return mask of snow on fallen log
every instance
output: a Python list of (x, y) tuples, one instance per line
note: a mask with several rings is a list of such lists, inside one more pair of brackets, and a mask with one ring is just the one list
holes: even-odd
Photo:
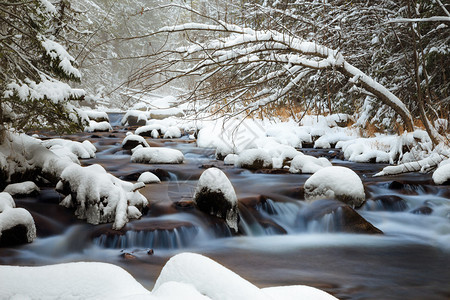
[(74, 164), (64, 169), (60, 176), (61, 180), (57, 185), (57, 190), (66, 196), (60, 204), (66, 207), (76, 207), (75, 214), (81, 219), (86, 219), (88, 223), (95, 224), (113, 222), (113, 229), (121, 229), (131, 219), (136, 219), (141, 217), (141, 211), (148, 203), (147, 199), (136, 190), (145, 186), (142, 182), (134, 184), (123, 181), (106, 172), (102, 166), (96, 164), (86, 167), (84, 167)]
[(446, 157), (442, 155), (435, 152), (423, 159), (417, 161), (409, 162), (401, 164), (394, 166), (388, 166), (378, 173), (373, 176), (375, 177), (381, 176), (396, 175), (409, 172), (419, 172), (424, 173), (430, 170), (438, 165), (438, 164)]
[(439, 165), (439, 166), (434, 172), (432, 176), (434, 183), (440, 185), (450, 181), (450, 159), (449, 159), (442, 161)]
[(58, 151), (59, 147), (58, 146), (62, 147), (67, 149), (79, 158), (83, 159), (94, 158), (97, 150), (96, 148), (90, 141), (86, 140), (81, 143), (76, 141), (67, 140), (58, 138), (47, 140), (42, 142), (43, 145), (50, 150), (54, 150)]
[(23, 196), (39, 194), (40, 190), (39, 188), (34, 182), (30, 181), (25, 181), (27, 182), (23, 182), (11, 184), (7, 185), (3, 191), (4, 192), (8, 193), (13, 196), (19, 197)]

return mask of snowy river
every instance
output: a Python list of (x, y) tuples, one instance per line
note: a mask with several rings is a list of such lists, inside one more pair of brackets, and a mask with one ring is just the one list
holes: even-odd
[[(322, 213), (335, 202), (323, 201), (317, 204), (305, 204), (300, 187), (310, 175), (302, 174), (255, 172), (224, 165), (222, 161), (215, 161), (213, 149), (201, 149), (186, 138), (175, 140), (147, 139), (151, 145), (175, 148), (183, 152), (186, 161), (180, 165), (150, 165), (130, 163), (130, 153), (122, 150), (121, 143), (127, 131), (122, 127), (113, 133), (77, 134), (68, 137), (80, 141), (88, 138), (97, 148), (96, 158), (83, 161), (84, 166), (97, 163), (116, 176), (126, 180), (135, 180), (143, 171), (152, 171), (163, 180), (161, 184), (150, 184), (140, 191), (152, 203), (142, 219), (130, 222), (121, 232), (112, 231), (111, 224), (93, 226), (76, 219), (72, 211), (58, 205), (62, 197), (51, 188), (43, 188), (39, 197), (16, 199), (17, 206), (29, 209), (36, 222), (38, 237), (32, 244), (19, 247), (0, 249), (0, 264), (27, 265), (40, 265), (74, 261), (104, 261), (122, 266), (147, 288), (151, 289), (164, 263), (174, 254), (187, 251), (201, 253), (219, 262), (260, 287), (302, 284), (318, 287), (342, 299), (450, 299), (450, 192), (448, 188), (431, 185), (430, 176), (416, 173), (395, 177), (372, 178), (384, 165), (351, 163), (335, 158), (338, 150), (302, 149), (306, 154), (329, 157), (334, 165), (347, 166), (359, 174), (365, 185), (368, 202), (357, 212), (385, 234), (358, 234), (342, 230), (342, 215), (338, 210), (333, 213)], [(200, 174), (211, 165), (221, 168), (231, 180), (240, 202), (240, 234), (234, 237), (221, 220), (207, 216), (194, 208), (191, 199)]]

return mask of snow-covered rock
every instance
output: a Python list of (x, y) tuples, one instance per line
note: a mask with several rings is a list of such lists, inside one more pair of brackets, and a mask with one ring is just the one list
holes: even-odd
[(146, 140), (141, 136), (140, 135), (132, 134), (128, 134), (124, 139), (122, 142), (122, 148), (129, 150), (130, 150), (136, 147), (136, 146), (140, 145), (144, 147), (150, 147)]
[(170, 138), (180, 138), (181, 136), (181, 132), (179, 128), (175, 126), (169, 126), (164, 133), (164, 136), (163, 136), (165, 139)]
[(125, 113), (125, 114), (121, 121), (121, 124), (125, 126), (127, 125), (130, 126), (142, 126), (146, 125), (148, 117), (149, 117), (148, 113), (138, 110), (130, 110)]
[(161, 182), (159, 178), (154, 174), (150, 172), (143, 172), (139, 177), (137, 181), (140, 182), (142, 182), (146, 184), (153, 183), (159, 183)]
[(450, 181), (450, 158), (446, 160), (441, 162), (439, 166), (433, 173), (432, 178), (435, 184), (440, 185)]
[(150, 112), (150, 118), (155, 119), (164, 119), (172, 116), (179, 117), (183, 117), (184, 115), (184, 113), (182, 109), (181, 108), (173, 107), (172, 108), (158, 109), (151, 109)]
[[(121, 180), (106, 172), (104, 168), (96, 164), (87, 167), (83, 167), (73, 164), (64, 169), (60, 176), (61, 178), (57, 185), (57, 190), (67, 196), (59, 203), (66, 207), (76, 207), (75, 214), (81, 219), (85, 219), (92, 224), (96, 224), (110, 222), (114, 222), (113, 229), (120, 229), (132, 218), (140, 218), (140, 213), (136, 216), (136, 210), (141, 211), (148, 203), (147, 199), (138, 192), (138, 189), (144, 187), (143, 183), (132, 184)], [(137, 209), (129, 209), (132, 205)]]
[(224, 164), (227, 165), (235, 165), (236, 161), (239, 156), (236, 154), (228, 154), (224, 159)]
[(234, 188), (226, 175), (219, 169), (213, 167), (204, 171), (200, 177), (194, 195), (194, 203), (203, 212), (216, 216), (225, 220), (228, 226), (236, 232), (238, 231), (238, 226), (239, 216), (237, 202), (237, 197)]
[(143, 126), (142, 126), (136, 129), (135, 132), (136, 135), (144, 136), (148, 137), (152, 137), (156, 136), (155, 129), (158, 134), (158, 137), (165, 134), (167, 128), (165, 125), (158, 123), (155, 123)]
[(102, 122), (104, 121), (109, 122), (109, 118), (107, 113), (102, 111), (85, 110), (84, 112), (90, 120), (98, 122)]
[(349, 168), (337, 166), (332, 166), (323, 168), (314, 173), (304, 184), (305, 198), (306, 200), (311, 201), (322, 199), (335, 199), (348, 204), (354, 207), (359, 207), (364, 203), (365, 199), (364, 187), (361, 180), (357, 174)]
[(81, 143), (76, 141), (67, 140), (58, 138), (47, 140), (41, 143), (50, 150), (55, 152), (57, 155), (58, 153), (62, 154), (60, 147), (63, 147), (67, 149), (79, 158), (86, 159), (95, 157), (96, 148), (90, 141), (86, 140)]
[(181, 151), (174, 149), (159, 147), (143, 148), (135, 148), (132, 154), (131, 159), (132, 162), (140, 163), (155, 164), (178, 164), (183, 163), (184, 157)]
[(314, 173), (323, 168), (326, 167), (332, 166), (332, 164), (326, 158), (322, 157), (318, 158), (300, 153), (296, 156), (294, 158), (291, 162), (290, 169), (288, 170), (292, 173)]
[(89, 122), (89, 126), (85, 127), (84, 131), (89, 132), (107, 132), (112, 130), (112, 128), (109, 122), (106, 121), (98, 122), (92, 120), (90, 121)]
[(168, 283), (173, 282), (186, 284), (192, 286), (199, 292), (210, 299), (225, 300), (242, 299), (251, 300), (256, 299), (260, 300), (279, 299), (307, 299), (334, 300), (338, 299), (327, 293), (312, 287), (304, 286), (294, 286), (276, 287), (260, 289), (237, 274), (226, 268), (220, 264), (202, 255), (191, 253), (182, 253), (176, 255), (169, 260), (163, 268), (154, 286), (153, 293), (155, 294)]
[(9, 195), (21, 197), (19, 196), (25, 196), (34, 194), (38, 194), (40, 191), (39, 187), (33, 182), (31, 181), (27, 181), (25, 182), (17, 183), (6, 186), (3, 192), (4, 192), (11, 194)]
[(263, 149), (248, 149), (241, 152), (235, 163), (235, 166), (243, 168), (252, 169), (272, 168), (273, 164), (272, 157)]
[(16, 208), (15, 203), (12, 197), (9, 193), (3, 192), (0, 195), (0, 246), (5, 245), (10, 245), (31, 242), (36, 238), (36, 229), (33, 217), (31, 215), (28, 211), (22, 208)]

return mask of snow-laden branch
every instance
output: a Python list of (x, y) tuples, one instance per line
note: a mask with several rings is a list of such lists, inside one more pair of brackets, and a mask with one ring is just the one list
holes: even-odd
[[(251, 64), (260, 64), (270, 68), (277, 64), (279, 69), (288, 66), (302, 66), (287, 73), (282, 72), (278, 75), (289, 77), (284, 88), (266, 97), (258, 99), (247, 108), (254, 109), (287, 96), (296, 86), (302, 77), (298, 74), (302, 68), (315, 69), (335, 69), (353, 80), (351, 82), (363, 88), (378, 97), (382, 103), (392, 108), (403, 120), (408, 131), (413, 131), (413, 122), (411, 114), (405, 104), (384, 86), (357, 68), (346, 61), (342, 54), (337, 51), (314, 42), (304, 40), (292, 35), (271, 30), (256, 30), (219, 21), (221, 25), (215, 25), (199, 23), (189, 23), (164, 27), (154, 33), (171, 33), (192, 31), (203, 32), (217, 32), (228, 34), (202, 43), (197, 42), (185, 47), (181, 47), (175, 50), (180, 54), (179, 63), (198, 61), (194, 65), (184, 71), (185, 75), (203, 73), (208, 74), (216, 72), (218, 68), (224, 71), (226, 66)], [(263, 74), (260, 80), (251, 81), (249, 87), (258, 88), (260, 96), (269, 94), (259, 83), (266, 82)], [(210, 78), (206, 74), (203, 78)]]
[(422, 18), (398, 18), (389, 20), (387, 23), (408, 23), (427, 22), (450, 22), (450, 16), (432, 16), (434, 17)]

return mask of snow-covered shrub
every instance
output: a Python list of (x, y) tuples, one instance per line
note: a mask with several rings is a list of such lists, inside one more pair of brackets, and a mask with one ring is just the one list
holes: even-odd
[(72, 164), (64, 169), (60, 176), (61, 180), (57, 185), (57, 190), (67, 196), (60, 202), (64, 207), (76, 207), (75, 214), (81, 219), (85, 219), (92, 224), (96, 224), (110, 222), (114, 222), (113, 229), (120, 229), (127, 223), (129, 219), (138, 218), (142, 215), (140, 212), (148, 203), (147, 199), (138, 192), (137, 190), (145, 185), (142, 183), (133, 184), (121, 180), (106, 172), (104, 168), (97, 164), (86, 167), (82, 167), (76, 164)]
[(145, 148), (137, 146), (134, 150), (131, 157), (132, 162), (140, 163), (155, 164), (178, 164), (183, 163), (184, 157), (181, 151), (174, 149), (158, 147)]
[(236, 232), (238, 231), (238, 223), (239, 217), (237, 203), (237, 197), (234, 188), (226, 175), (220, 169), (214, 168), (209, 168), (203, 172), (199, 179), (194, 196), (194, 203), (200, 210), (212, 215), (216, 216), (225, 220), (228, 226)]
[(306, 200), (311, 201), (322, 199), (335, 199), (343, 202), (355, 207), (359, 207), (364, 203), (365, 199), (364, 187), (361, 180), (357, 174), (349, 168), (337, 166), (332, 166), (323, 168), (314, 173), (304, 184), (305, 198)]

